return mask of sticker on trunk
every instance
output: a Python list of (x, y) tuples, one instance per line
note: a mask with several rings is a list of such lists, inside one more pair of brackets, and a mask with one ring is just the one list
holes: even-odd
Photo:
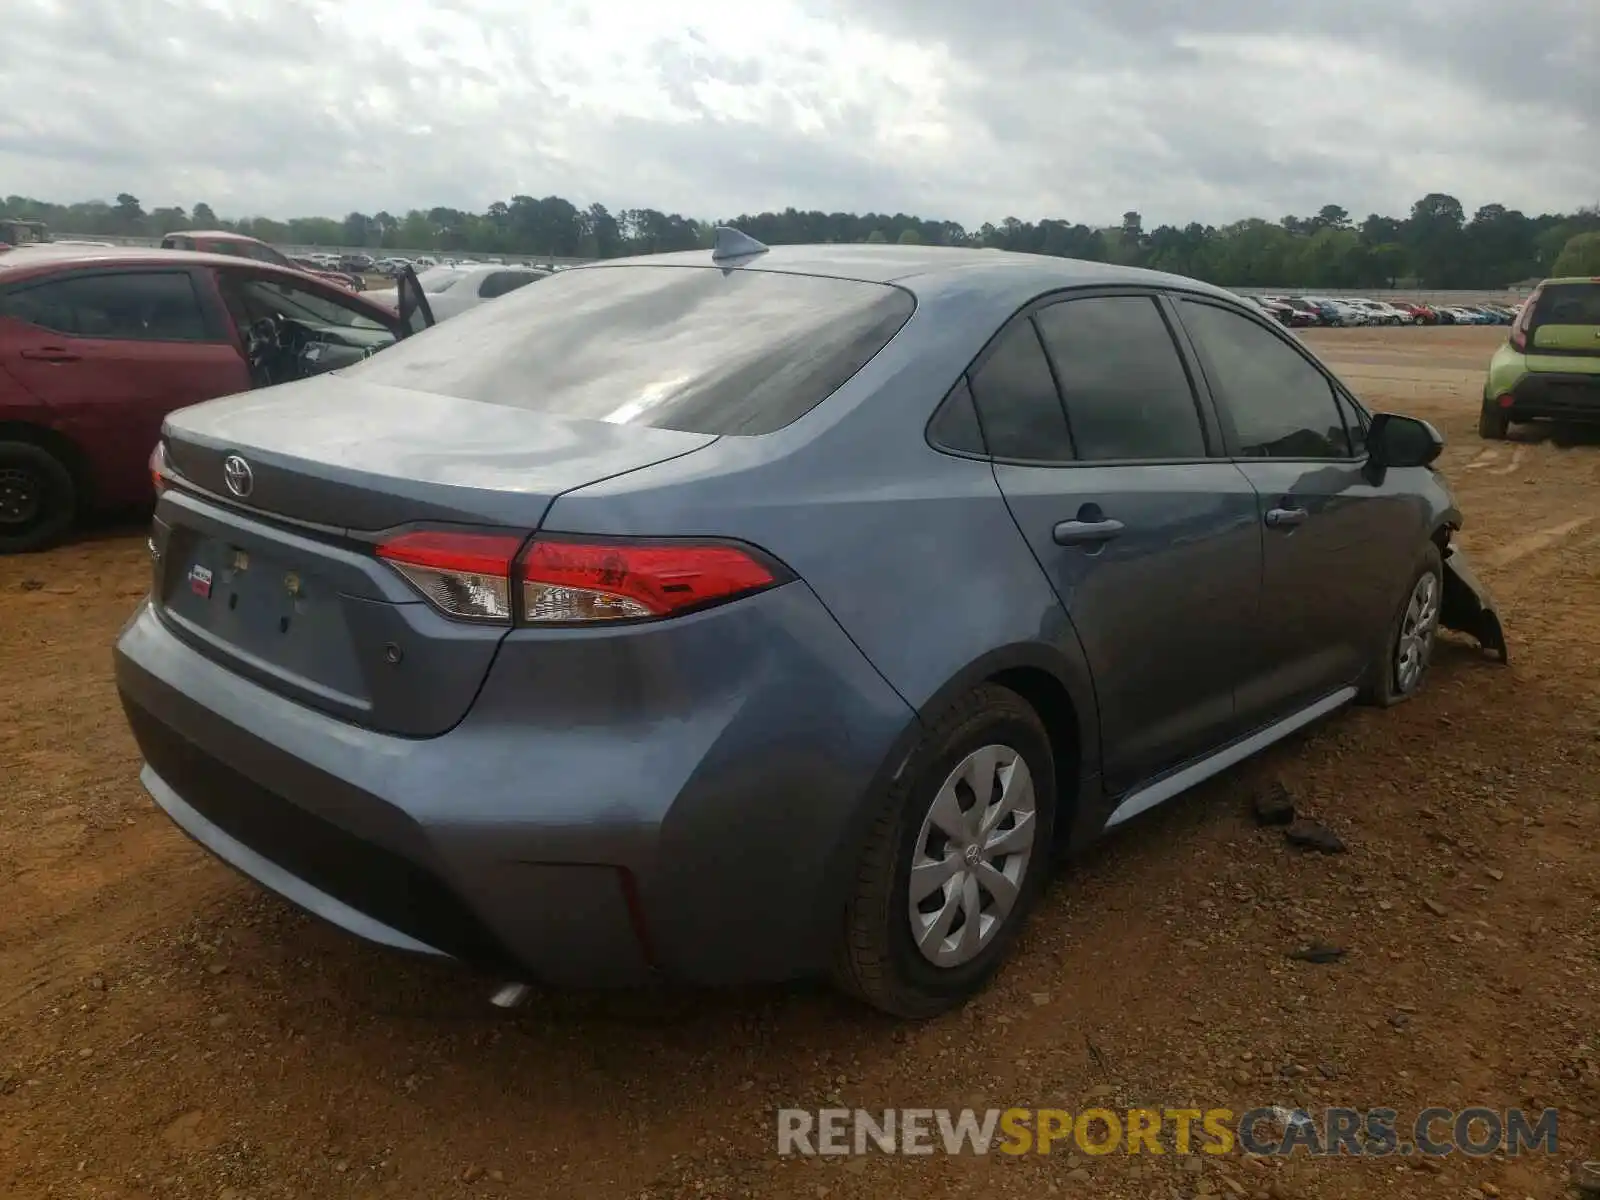
[(212, 589), (213, 572), (208, 568), (197, 564), (192, 566), (188, 576), (191, 590), (195, 594), (208, 599)]

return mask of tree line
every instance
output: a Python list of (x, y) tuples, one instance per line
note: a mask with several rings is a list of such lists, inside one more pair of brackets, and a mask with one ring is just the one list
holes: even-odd
[(473, 254), (601, 258), (708, 247), (716, 224), (729, 224), (768, 244), (885, 242), (995, 248), (1148, 267), (1235, 287), (1360, 288), (1364, 287), (1497, 288), (1552, 274), (1600, 274), (1600, 204), (1571, 213), (1531, 215), (1497, 204), (1482, 205), (1469, 218), (1459, 199), (1439, 192), (1423, 196), (1404, 218), (1371, 214), (1357, 224), (1346, 209), (1330, 203), (1311, 216), (1243, 220), (1219, 226), (1194, 223), (1146, 228), (1139, 212), (1127, 212), (1119, 225), (1099, 227), (1052, 218), (1029, 223), (1012, 217), (970, 229), (957, 222), (894, 214), (786, 210), (738, 215), (715, 223), (649, 209), (610, 210), (597, 203), (583, 208), (563, 198), (518, 195), (475, 213), (447, 207), (329, 217), (223, 219), (207, 203), (145, 210), (138, 198), (124, 192), (113, 200), (57, 204), (19, 196), (6, 197), (4, 215), (45, 221), (56, 235), (158, 236), (188, 228), (230, 229), (273, 243)]

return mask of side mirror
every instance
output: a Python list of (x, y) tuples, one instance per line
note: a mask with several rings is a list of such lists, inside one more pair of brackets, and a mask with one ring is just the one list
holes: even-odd
[(436, 323), (426, 296), (414, 269), (407, 264), (397, 276), (397, 296), (401, 338), (423, 331)]
[(1381, 413), (1374, 416), (1367, 437), (1369, 460), (1377, 468), (1400, 468), (1428, 466), (1438, 458), (1444, 447), (1444, 439), (1434, 426), (1424, 420), (1393, 414)]

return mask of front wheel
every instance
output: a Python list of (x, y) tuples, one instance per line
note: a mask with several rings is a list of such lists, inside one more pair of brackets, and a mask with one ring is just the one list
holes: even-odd
[(967, 696), (923, 736), (869, 834), (846, 911), (834, 973), (838, 986), (878, 1009), (903, 1018), (927, 1018), (960, 1004), (983, 988), (1003, 960), (1046, 880), (1053, 841), (1056, 777), (1049, 741), (1037, 714), (1019, 695), (996, 685), (982, 685)]
[(1440, 620), (1443, 591), (1443, 567), (1441, 550), (1430, 540), (1422, 552), (1400, 611), (1390, 624), (1380, 657), (1372, 666), (1363, 699), (1381, 707), (1390, 707), (1416, 694), (1423, 686), (1430, 666)]

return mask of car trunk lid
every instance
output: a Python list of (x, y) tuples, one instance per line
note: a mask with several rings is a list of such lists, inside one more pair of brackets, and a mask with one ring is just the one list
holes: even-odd
[(177, 411), (164, 425), (164, 486), (153, 527), (154, 602), (169, 626), (212, 659), (276, 693), (366, 727), (413, 736), (436, 736), (461, 720), (482, 682), (509, 625), (452, 620), (433, 607), (376, 551), (390, 531), (418, 526), (491, 531), (522, 540), (537, 530), (552, 500), (563, 492), (691, 452), (715, 441), (715, 436), (583, 420), (357, 382), (332, 375)]

